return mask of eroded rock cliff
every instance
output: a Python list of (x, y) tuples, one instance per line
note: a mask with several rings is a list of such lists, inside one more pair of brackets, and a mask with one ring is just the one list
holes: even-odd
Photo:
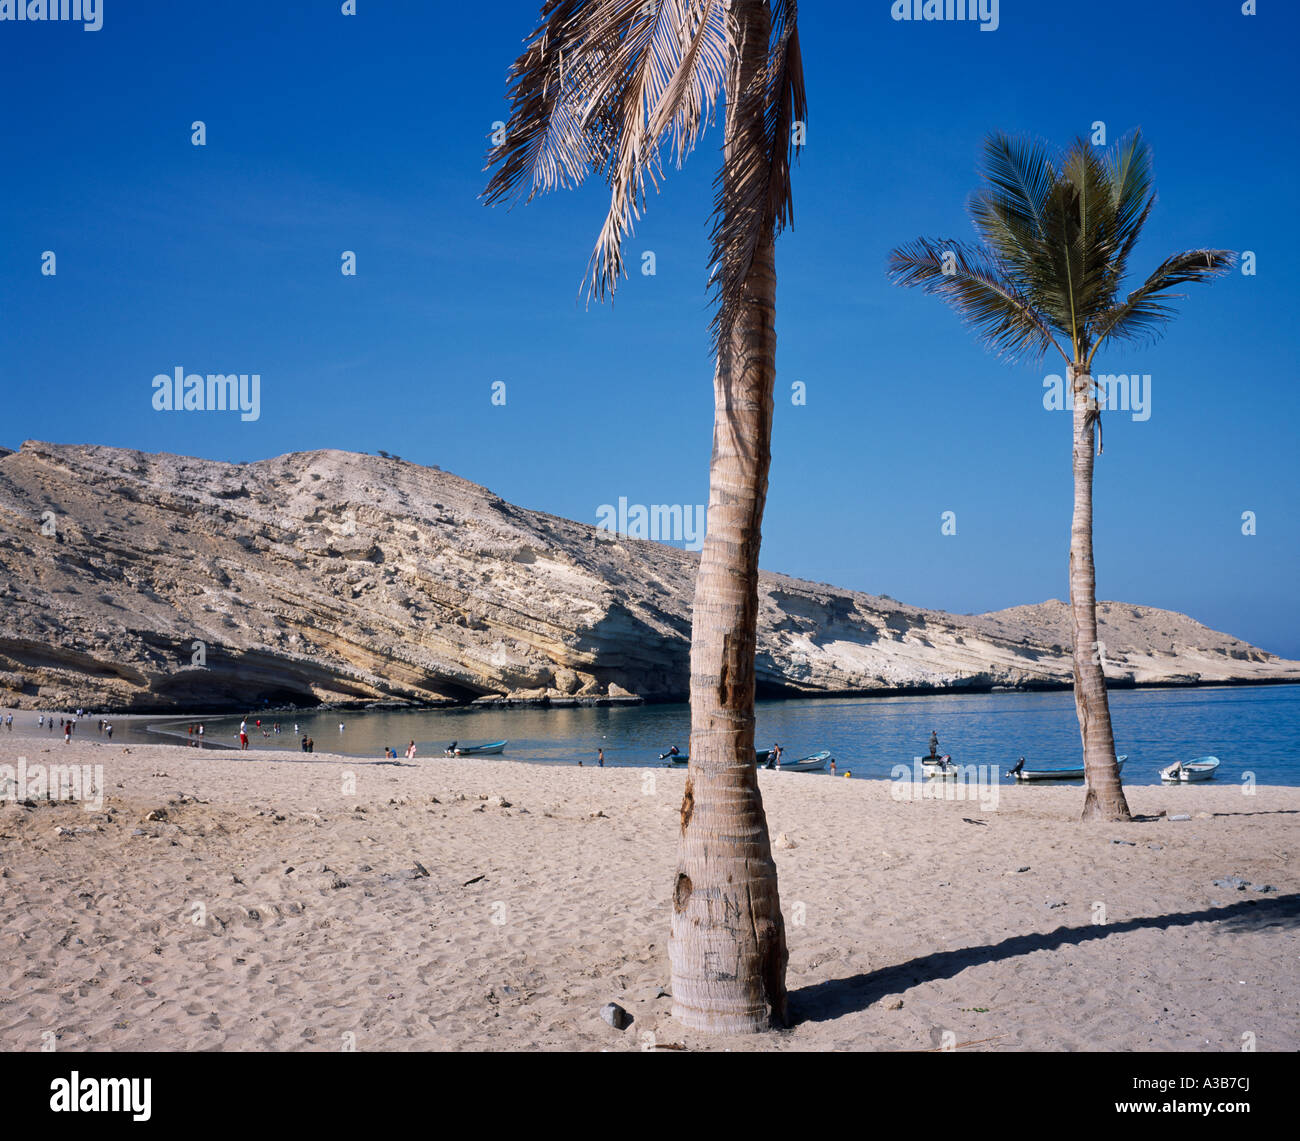
[[(237, 465), (110, 448), (29, 442), (0, 458), (0, 705), (146, 710), (361, 701), (459, 702), (481, 698), (683, 697), (686, 692), (694, 554), (647, 541), (611, 537), (593, 527), (510, 505), (485, 489), (447, 473), (392, 459), (325, 450)], [(762, 585), (758, 671), (762, 692), (808, 694), (1069, 684), (1069, 613), (1059, 601), (977, 616), (957, 616), (766, 573)], [(1106, 602), (1100, 610), (1108, 677), (1121, 684), (1300, 680), (1300, 667), (1170, 612)]]

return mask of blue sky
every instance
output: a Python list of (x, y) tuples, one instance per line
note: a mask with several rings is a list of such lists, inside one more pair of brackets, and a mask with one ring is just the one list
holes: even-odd
[[(488, 5), (359, 0), (357, 16), (341, 15), (341, 1), (183, 5), (150, 0), (104, 0), (103, 28), (0, 21), (0, 308), (0, 443), (42, 438), (245, 461), (321, 447), (391, 453), (456, 472), (522, 505), (594, 523), (601, 503), (706, 503), (712, 411), (705, 262), (719, 130), (670, 179), (627, 245), (633, 272), (613, 305), (585, 305), (578, 288), (606, 206), (599, 182), (507, 211), (477, 201), (492, 121), (506, 118), (505, 71), (536, 20), (535, 1)], [(1112, 140), (1139, 125), (1153, 147), (1159, 202), (1132, 265), (1142, 275), (1175, 249), (1211, 246), (1256, 252), (1258, 271), (1191, 290), (1179, 317), (1154, 347), (1112, 349), (1095, 371), (1151, 375), (1151, 419), (1109, 413), (1095, 490), (1099, 597), (1172, 608), (1277, 652), (1300, 658), (1296, 330), (1300, 285), (1288, 269), (1296, 191), (1295, 6), (1263, 0), (1252, 18), (1234, 1), (1001, 2), (996, 33), (967, 24), (894, 22), (888, 0), (804, 3), (801, 30), (810, 103), (807, 152), (795, 174), (796, 227), (778, 245), (778, 372), (774, 456), (762, 561), (765, 568), (963, 613), (1065, 597), (1071, 486), (1068, 413), (1043, 410), (1043, 379), (1055, 366), (1005, 365), (986, 353), (940, 302), (886, 282), (886, 251), (918, 235), (970, 237), (965, 205), (988, 132), (1027, 133), (1063, 145), (1101, 119)], [(152, 377), (180, 366), (189, 371), (259, 373), (262, 416), (154, 411)], [(357, 276), (340, 274), (342, 251), (357, 252)], [(644, 250), (656, 253), (656, 276), (636, 272)], [(44, 250), (56, 251), (58, 276), (40, 274)], [(192, 121), (206, 122), (207, 146), (191, 146)], [(957, 534), (941, 535), (942, 512), (955, 512)], [(807, 405), (790, 403), (793, 381), (806, 384)], [(1242, 535), (1242, 512), (1255, 512), (1257, 534)], [(495, 381), (506, 382), (506, 405), (491, 402)]]

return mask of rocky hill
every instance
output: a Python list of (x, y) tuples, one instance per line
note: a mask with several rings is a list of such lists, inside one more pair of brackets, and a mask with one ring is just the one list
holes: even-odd
[[(0, 705), (131, 710), (245, 708), (255, 703), (462, 702), (478, 699), (665, 699), (685, 696), (695, 555), (649, 541), (614, 538), (593, 527), (514, 506), (457, 476), (395, 460), (326, 450), (237, 465), (109, 448), (29, 442), (0, 459)], [(1059, 686), (1070, 682), (1068, 612), (1059, 601), (977, 616), (956, 616), (767, 573), (763, 576), (758, 676), (762, 695)], [(1300, 663), (1284, 661), (1176, 613), (1107, 602), (1100, 607), (1107, 674), (1117, 685), (1300, 680)]]

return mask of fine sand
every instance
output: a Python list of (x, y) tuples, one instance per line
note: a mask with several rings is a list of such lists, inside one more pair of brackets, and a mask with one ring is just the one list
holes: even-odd
[[(0, 763), (103, 765), (103, 806), (0, 803), (0, 1050), (40, 1050), (52, 1034), (58, 1050), (455, 1050), (558, 1049), (997, 1050), (1295, 1050), (1300, 1044), (1296, 838), (1300, 789), (1219, 785), (1129, 788), (1132, 809), (1153, 818), (1129, 825), (1080, 825), (1081, 788), (1003, 787), (995, 811), (974, 801), (894, 800), (888, 782), (762, 771), (761, 783), (771, 831), (795, 842), (775, 852), (789, 945), (792, 1030), (720, 1039), (682, 1030), (671, 1018), (666, 943), (683, 770), (533, 766), (501, 759), (388, 761), (103, 743), (85, 719), (71, 747), (28, 728), (0, 732)], [(622, 1033), (600, 1019), (604, 1004), (619, 1002), (636, 1020)], [(1238, 875), (1252, 887), (1213, 885)]]

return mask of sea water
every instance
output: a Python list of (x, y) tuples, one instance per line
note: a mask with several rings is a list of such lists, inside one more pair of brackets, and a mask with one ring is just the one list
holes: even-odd
[[(765, 701), (757, 703), (757, 748), (782, 743), (787, 761), (828, 748), (836, 759), (839, 774), (850, 770), (855, 778), (888, 779), (892, 768), (927, 753), (931, 730), (939, 736), (939, 750), (963, 765), (997, 765), (1003, 774), (1023, 755), (1029, 768), (1081, 765), (1081, 744), (1070, 691)], [(454, 739), (464, 746), (508, 739), (504, 756), (480, 758), (484, 765), (504, 760), (549, 764), (596, 764), (597, 750), (603, 747), (607, 766), (662, 766), (659, 756), (675, 744), (683, 754), (689, 749), (689, 707), (684, 704), (551, 708), (460, 708), (445, 710), (287, 713), (249, 712), (249, 748), (282, 748), (302, 759), (300, 737), (311, 735), (317, 751), (378, 758), (389, 745), (403, 758), (410, 740), (417, 742), (417, 759), (436, 759)], [(1117, 752), (1130, 756), (1122, 774), (1126, 784), (1159, 784), (1159, 769), (1173, 762), (1212, 754), (1221, 760), (1216, 783), (1240, 783), (1249, 772), (1257, 783), (1300, 786), (1300, 685), (1111, 691), (1110, 700)], [(116, 723), (114, 740), (159, 741), (159, 734), (185, 741), (187, 725), (203, 720), (207, 745), (237, 745), (239, 716), (192, 717)], [(253, 722), (260, 715), (265, 728), (279, 720), (283, 732), (265, 739)]]

